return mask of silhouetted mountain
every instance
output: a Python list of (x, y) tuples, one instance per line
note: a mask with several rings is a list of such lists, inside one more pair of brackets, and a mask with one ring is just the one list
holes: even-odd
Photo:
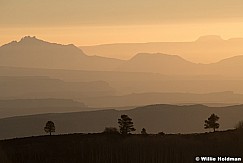
[[(152, 54), (142, 53), (138, 54), (130, 60), (126, 61), (117, 60), (93, 56), (91, 57), (87, 56), (79, 49), (72, 45), (62, 45), (50, 43), (31, 37), (26, 37), (18, 42), (13, 42), (3, 46), (0, 49), (0, 65), (16, 66), (13, 68), (4, 66), (0, 67), (0, 76), (46, 76), (64, 81), (63, 85), (58, 80), (56, 85), (52, 80), (52, 85), (46, 86), (32, 83), (39, 83), (33, 80), (31, 84), (20, 87), (22, 80), (17, 80), (9, 83), (5, 81), (6, 87), (4, 85), (0, 86), (4, 93), (0, 94), (0, 98), (28, 98), (32, 97), (41, 98), (70, 98), (83, 102), (82, 98), (89, 96), (114, 96), (114, 89), (120, 95), (135, 93), (156, 92), (181, 92), (202, 93), (231, 91), (239, 93), (243, 93), (242, 81), (243, 77), (241, 72), (243, 63), (242, 56), (234, 57), (210, 64), (198, 64), (190, 62), (176, 55), (171, 55), (156, 53)], [(92, 82), (101, 80), (107, 82), (109, 88), (102, 90), (97, 89), (99, 93), (90, 91), (84, 91), (86, 86), (82, 86), (82, 91), (76, 82)], [(207, 42), (212, 39), (214, 43), (223, 41), (216, 36), (201, 38), (195, 42)], [(28, 78), (24, 83), (30, 83)], [(36, 68), (23, 68), (25, 67), (38, 67)], [(69, 70), (77, 68), (81, 70)], [(32, 85), (33, 89), (26, 89), (31, 87)], [(39, 69), (43, 67), (46, 69)]]
[(0, 65), (3, 66), (24, 67), (39, 68), (45, 68), (68, 69), (75, 69), (94, 70), (98, 70), (100, 69), (105, 70), (109, 70), (113, 69), (123, 62), (120, 60), (107, 58), (95, 56), (88, 56), (83, 53), (80, 49), (71, 44), (69, 45), (64, 45), (53, 43), (46, 42), (33, 37), (28, 36), (23, 38), (19, 42), (15, 41), (0, 47)]
[(118, 127), (117, 119), (119, 118), (121, 114), (126, 114), (133, 119), (133, 121), (138, 133), (145, 127), (148, 133), (157, 133), (162, 131), (166, 133), (181, 133), (202, 132), (209, 131), (204, 129), (204, 121), (213, 113), (217, 114), (220, 118), (220, 130), (230, 129), (233, 128), (238, 121), (242, 120), (243, 112), (243, 105), (224, 107), (209, 107), (202, 105), (181, 106), (171, 105), (164, 105), (153, 105), (140, 107), (130, 110), (124, 110), (120, 111), (116, 110), (91, 111), (85, 112), (68, 113), (50, 114), (35, 115), (18, 117), (6, 118), (0, 120), (0, 130), (5, 132), (0, 132), (0, 139), (6, 138), (21, 137), (25, 136), (40, 135), (44, 134), (43, 127), (48, 120), (52, 120), (56, 126), (56, 134), (84, 132), (99, 132), (103, 131), (105, 127), (112, 127), (110, 126)]
[(80, 48), (89, 55), (97, 55), (107, 57), (112, 57), (124, 59), (128, 59), (134, 56), (135, 54), (143, 52), (144, 53), (158, 53), (173, 54), (177, 54), (182, 57), (189, 61), (197, 63), (213, 63), (221, 60), (225, 58), (233, 57), (234, 56), (243, 54), (243, 47), (242, 49), (243, 42), (243, 38), (234, 38), (227, 40), (223, 40), (220, 36), (210, 35), (208, 36), (201, 36), (198, 40), (191, 42), (162, 42), (140, 43), (128, 43), (108, 44), (92, 46), (81, 46)]
[[(35, 68), (64, 69), (82, 70), (109, 71), (141, 72), (160, 73), (164, 75), (185, 75), (189, 76), (202, 75), (223, 75), (227, 77), (232, 76), (242, 77), (241, 73), (243, 60), (241, 56), (229, 58), (216, 63), (208, 64), (198, 64), (190, 62), (177, 55), (171, 55), (159, 53), (140, 53), (133, 57), (132, 59), (125, 61), (120, 60), (95, 56), (87, 56), (78, 48), (73, 45), (63, 45), (45, 42), (34, 37), (26, 37), (17, 42), (15, 41), (0, 47), (0, 66), (24, 67)], [(225, 41), (216, 36), (200, 37), (194, 44), (201, 44), (207, 43), (211, 46), (215, 46)], [(237, 38), (237, 41), (233, 40), (227, 40), (230, 42), (240, 42)], [(205, 48), (208, 50), (214, 51), (212, 48)], [(198, 52), (194, 52), (194, 55), (197, 56)], [(172, 48), (176, 50), (176, 46)], [(157, 51), (155, 47), (154, 51)], [(173, 52), (168, 54), (174, 54)], [(191, 52), (188, 48), (187, 50)]]

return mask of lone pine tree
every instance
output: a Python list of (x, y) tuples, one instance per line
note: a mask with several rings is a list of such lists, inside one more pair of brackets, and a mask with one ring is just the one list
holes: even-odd
[(205, 121), (204, 128), (207, 129), (212, 128), (215, 133), (215, 130), (219, 128), (219, 123), (216, 122), (220, 119), (219, 118), (217, 115), (213, 114), (211, 114), (211, 116), (206, 120)]
[(131, 133), (132, 132), (136, 130), (134, 127), (132, 120), (129, 116), (128, 118), (128, 115), (121, 115), (121, 118), (118, 119), (119, 129), (120, 127), (120, 132), (122, 135), (126, 135)]
[(51, 135), (54, 131), (55, 133), (55, 126), (54, 122), (50, 121), (49, 121), (46, 123), (46, 127), (45, 125), (44, 130), (45, 132), (50, 134)]

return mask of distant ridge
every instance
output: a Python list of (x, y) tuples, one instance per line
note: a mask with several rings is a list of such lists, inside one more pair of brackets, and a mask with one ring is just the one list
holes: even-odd
[(202, 36), (197, 39), (196, 42), (213, 42), (224, 41), (226, 40), (223, 40), (221, 36), (215, 35), (205, 35), (207, 36)]
[[(146, 53), (140, 53), (136, 55), (131, 59), (119, 67), (118, 70), (122, 71), (137, 72), (151, 72), (165, 74), (173, 75), (184, 74), (193, 74), (197, 72), (191, 72), (197, 68), (197, 65), (188, 61), (185, 60), (177, 55), (170, 55), (159, 53), (154, 53), (150, 54)], [(183, 71), (178, 71), (180, 70), (185, 70)]]
[(214, 63), (219, 61), (223, 59), (238, 55), (243, 54), (243, 38), (238, 38), (224, 39), (220, 36), (216, 35), (208, 35), (200, 37), (194, 41), (184, 42), (159, 42), (137, 43), (127, 43), (107, 44), (91, 46), (79, 46), (86, 54), (91, 55), (95, 54), (100, 56), (111, 57), (115, 57), (121, 59), (127, 59), (132, 58), (135, 54), (140, 53), (158, 53), (173, 54), (177, 54), (189, 61), (196, 63)]
[(173, 60), (187, 61), (181, 57), (177, 55), (172, 55), (160, 53), (139, 53), (137, 54), (129, 60), (143, 59), (141, 60), (152, 59), (154, 62), (154, 60), (161, 59), (168, 61), (168, 60), (172, 60), (175, 59)]

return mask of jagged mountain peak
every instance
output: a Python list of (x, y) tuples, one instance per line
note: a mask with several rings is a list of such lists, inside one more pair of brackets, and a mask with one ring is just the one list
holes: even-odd
[(116, 65), (121, 63), (123, 61), (113, 59), (98, 57), (94, 57), (88, 56), (79, 48), (72, 44), (65, 45), (56, 43), (53, 43), (39, 39), (34, 36), (25, 36), (19, 41), (13, 41), (0, 47), (0, 65), (3, 66), (35, 68), (60, 69), (68, 69), (81, 70), (79, 69), (88, 70), (111, 70), (118, 66)]
[(9, 47), (16, 46), (32, 46), (37, 45), (35, 46), (44, 45), (50, 45), (65, 46), (74, 47), (78, 49), (75, 45), (71, 44), (65, 45), (56, 43), (52, 43), (38, 38), (35, 36), (25, 36), (21, 38), (20, 41), (16, 41), (16, 40), (6, 44), (1, 47), (6, 47), (11, 46)]

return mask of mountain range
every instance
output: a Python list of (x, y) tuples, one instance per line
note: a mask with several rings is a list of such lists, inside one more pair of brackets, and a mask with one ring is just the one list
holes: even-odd
[(122, 43), (108, 44), (89, 46), (82, 46), (80, 47), (86, 54), (91, 55), (97, 55), (107, 57), (111, 57), (123, 59), (128, 59), (134, 57), (135, 54), (140, 53), (157, 53), (174, 54), (179, 55), (189, 61), (196, 63), (214, 63), (219, 61), (225, 58), (229, 58), (235, 56), (243, 54), (243, 38), (232, 38), (227, 40), (223, 39), (219, 36), (215, 35), (209, 35), (205, 36), (200, 36), (197, 40), (188, 42), (160, 42), (138, 43)]
[[(214, 63), (206, 64), (194, 63), (172, 53), (161, 52), (157, 51), (153, 53), (139, 52), (129, 60), (125, 60), (87, 55), (80, 49), (73, 45), (64, 45), (43, 41), (34, 37), (27, 36), (18, 41), (14, 41), (0, 47), (0, 130), (5, 132), (0, 133), (0, 139), (43, 134), (43, 125), (49, 120), (53, 120), (56, 125), (57, 133), (92, 132), (100, 132), (106, 127), (117, 126), (117, 119), (122, 114), (127, 114), (133, 118), (138, 133), (144, 126), (150, 133), (156, 133), (162, 131), (168, 133), (174, 133), (203, 132), (203, 122), (210, 114), (214, 113), (220, 116), (221, 130), (233, 128), (235, 124), (242, 119), (243, 88), (242, 83), (243, 56), (230, 57)], [(224, 40), (217, 37), (197, 39), (196, 44), (223, 45)], [(126, 49), (120, 48), (122, 52), (126, 53)], [(237, 106), (227, 106), (238, 104)], [(107, 108), (111, 110), (102, 110)]]
[[(57, 69), (82, 70), (105, 71), (135, 72), (144, 72), (159, 73), (165, 75), (218, 75), (231, 77), (233, 76), (242, 77), (241, 71), (243, 68), (243, 56), (237, 56), (221, 60), (221, 61), (209, 64), (199, 64), (188, 61), (177, 55), (173, 55), (158, 53), (154, 53), (150, 54), (146, 53), (139, 53), (129, 60), (123, 60), (94, 56), (89, 56), (77, 47), (73, 45), (63, 45), (45, 42), (34, 37), (27, 36), (23, 38), (18, 42), (15, 41), (0, 47), (0, 66), (21, 67), (34, 68)], [(209, 43), (202, 38), (196, 42)], [(199, 57), (200, 55), (195, 52), (194, 55)], [(217, 40), (221, 43), (220, 39), (214, 39), (213, 41)], [(175, 45), (174, 49), (177, 49)], [(125, 51), (121, 50), (125, 53)]]

